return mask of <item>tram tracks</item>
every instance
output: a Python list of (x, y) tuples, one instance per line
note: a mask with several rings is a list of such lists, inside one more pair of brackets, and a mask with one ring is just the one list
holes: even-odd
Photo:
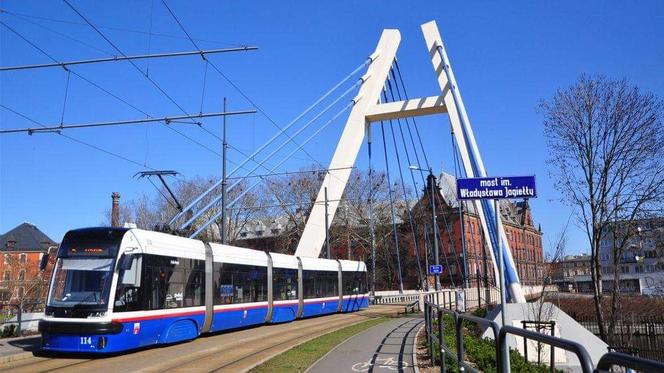
[(339, 328), (365, 320), (372, 317), (394, 315), (403, 307), (397, 306), (372, 306), (370, 309), (348, 314), (338, 314), (296, 321), (289, 323), (269, 325), (201, 337), (193, 341), (166, 346), (159, 346), (125, 354), (106, 357), (72, 357), (54, 358), (37, 356), (13, 362), (0, 366), (0, 372), (68, 372), (73, 371), (103, 373), (110, 370), (114, 373), (133, 372), (139, 371), (144, 372), (204, 372), (243, 371), (258, 363), (301, 343)]

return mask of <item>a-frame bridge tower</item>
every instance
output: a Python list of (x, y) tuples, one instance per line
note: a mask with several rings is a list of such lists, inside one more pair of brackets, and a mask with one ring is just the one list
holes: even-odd
[[(427, 49), (440, 89), (439, 95), (395, 102), (381, 103), (381, 95), (394, 62), (401, 38), (399, 30), (390, 29), (384, 30), (375, 50), (370, 56), (371, 62), (362, 80), (362, 84), (353, 106), (325, 177), (297, 248), (295, 255), (309, 257), (319, 257), (324, 244), (327, 227), (319, 222), (325, 222), (325, 190), (327, 190), (328, 222), (332, 221), (362, 144), (365, 137), (371, 138), (371, 123), (383, 120), (447, 113), (458, 147), (466, 177), (483, 177), (487, 176), (457, 84), (439, 32), (434, 20), (421, 26)], [(489, 246), (497, 278), (497, 269), (498, 247), (502, 250), (505, 272), (505, 282), (512, 301), (521, 303), (525, 301), (507, 239), (500, 219), (495, 220), (494, 206), (490, 203), (478, 202), (475, 207), (479, 215), (484, 235), (492, 239), (486, 241)], [(500, 236), (500, 243), (496, 241), (496, 236)]]

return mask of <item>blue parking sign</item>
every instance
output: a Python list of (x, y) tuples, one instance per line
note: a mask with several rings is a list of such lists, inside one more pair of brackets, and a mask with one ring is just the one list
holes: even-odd
[(429, 274), (435, 275), (439, 275), (442, 274), (443, 270), (443, 266), (441, 265), (430, 265), (429, 268)]

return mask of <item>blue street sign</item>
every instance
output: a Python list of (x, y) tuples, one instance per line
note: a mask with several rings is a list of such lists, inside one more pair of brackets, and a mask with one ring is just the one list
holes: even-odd
[(511, 199), (532, 198), (536, 198), (535, 176), (514, 176), (510, 177), (495, 177), (473, 178), (463, 178), (457, 179), (457, 196), (459, 200), (496, 199)]
[(443, 266), (441, 265), (430, 265), (429, 268), (429, 274), (435, 275), (439, 275), (442, 274), (443, 270)]

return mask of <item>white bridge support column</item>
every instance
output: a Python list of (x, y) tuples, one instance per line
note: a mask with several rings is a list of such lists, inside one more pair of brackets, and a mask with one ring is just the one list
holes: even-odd
[(363, 78), (363, 82), (345, 126), (329, 167), (329, 170), (324, 179), (294, 255), (308, 257), (319, 257), (325, 238), (325, 202), (324, 189), (328, 191), (328, 203), (329, 225), (332, 222), (344, 190), (364, 139), (370, 132), (370, 123), (376, 121), (442, 113), (446, 110), (442, 96), (420, 98), (403, 101), (380, 104), (380, 97), (394, 61), (401, 37), (399, 31), (387, 29), (383, 31), (375, 52), (372, 54), (373, 60)]
[[(381, 92), (389, 75), (400, 41), (400, 34), (398, 30), (384, 30), (375, 51), (372, 55), (372, 62), (363, 78), (363, 82), (348, 119), (317, 197), (294, 255), (306, 257), (319, 257), (325, 238), (325, 187), (328, 192), (328, 201), (329, 225), (332, 222), (365, 136), (370, 132), (370, 122), (377, 121), (443, 113), (447, 112), (454, 132), (466, 174), (470, 177), (486, 176), (486, 172), (468, 119), (457, 87), (455, 87), (456, 99), (450, 83), (444, 69), (444, 62), (438, 50), (443, 44), (435, 20), (421, 26), (441, 91), (441, 95), (380, 104)], [(475, 203), (485, 236), (490, 238), (494, 228), (499, 231), (506, 271), (506, 279), (512, 300), (520, 303), (525, 301), (502, 224), (489, 226), (488, 220), (492, 219), (493, 209), (489, 204)], [(495, 245), (487, 238), (494, 269), (498, 280)], [(448, 66), (452, 81), (453, 74)]]
[[(445, 62), (440, 55), (445, 54), (444, 45), (435, 21), (431, 21), (421, 26), (426, 43), (448, 113), (449, 118), (467, 177), (487, 177), (486, 172), (475, 140), (473, 131), (462, 103), (458, 87), (454, 86), (457, 96), (456, 100), (451, 89), (456, 82), (450, 82), (445, 71)], [(503, 252), (503, 261), (505, 265), (505, 279), (513, 302), (522, 303), (526, 302), (518, 277), (509, 246), (502, 223), (490, 230), (489, 223), (494, 218), (494, 213), (491, 203), (484, 204), (479, 202), (474, 202), (482, 227), (492, 259), (495, 277), (498, 281), (499, 278), (495, 246), (492, 240), (498, 230), (500, 237), (500, 248)], [(447, 65), (448, 69), (452, 78), (451, 66)], [(442, 51), (438, 53), (441, 46)]]
[(325, 200), (324, 191), (327, 187), (328, 195), (328, 203), (329, 223), (331, 224), (347, 182), (364, 139), (367, 124), (365, 116), (369, 109), (377, 103), (395, 57), (401, 38), (399, 30), (388, 29), (383, 32), (373, 56), (373, 60), (369, 66), (363, 82), (340, 139), (318, 195), (309, 217), (295, 253), (296, 256), (313, 257), (318, 258), (325, 239)]

